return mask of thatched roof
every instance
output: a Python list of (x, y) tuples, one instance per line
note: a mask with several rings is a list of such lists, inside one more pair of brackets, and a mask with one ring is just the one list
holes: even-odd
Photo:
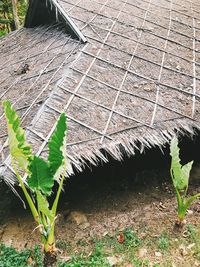
[[(198, 0), (176, 0), (172, 1), (164, 0), (95, 0), (49, 0), (57, 14), (64, 13), (77, 27), (87, 39), (87, 44), (80, 43), (66, 34), (66, 27), (67, 21), (61, 25), (43, 26), (31, 29), (25, 29), (15, 32), (0, 40), (0, 59), (3, 63), (0, 68), (1, 81), (0, 86), (0, 99), (10, 99), (22, 117), (29, 141), (34, 144), (35, 152), (45, 157), (47, 149), (47, 142), (51, 135), (60, 112), (65, 111), (68, 117), (68, 175), (72, 174), (75, 168), (81, 171), (86, 163), (98, 164), (99, 160), (106, 161), (104, 150), (112, 155), (115, 159), (121, 160), (124, 152), (133, 156), (136, 150), (143, 152), (145, 147), (160, 146), (164, 145), (176, 131), (193, 134), (195, 128), (200, 128), (200, 92), (200, 5)], [(0, 137), (2, 157), (0, 165), (2, 175), (10, 182), (14, 179), (9, 162), (6, 140), (6, 132), (5, 121), (0, 107)], [(48, 3), (46, 8), (50, 8)]]

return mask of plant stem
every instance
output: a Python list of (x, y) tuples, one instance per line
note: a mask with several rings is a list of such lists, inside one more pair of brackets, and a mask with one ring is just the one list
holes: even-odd
[(57, 210), (57, 208), (60, 196), (64, 181), (65, 178), (66, 168), (65, 166), (62, 176), (57, 193), (57, 194), (52, 207), (53, 220), (51, 225), (50, 232), (48, 236), (47, 241), (44, 247), (45, 252), (47, 252), (54, 253), (56, 249), (55, 248), (55, 232), (54, 234), (55, 228), (55, 218)]
[(61, 180), (59, 186), (56, 197), (53, 204), (52, 208), (52, 212), (54, 216), (56, 215), (58, 203), (61, 192), (63, 185), (65, 177), (66, 169), (65, 167), (64, 169)]
[(12, 0), (12, 4), (13, 14), (14, 24), (15, 22), (15, 28), (16, 30), (20, 28), (20, 25), (18, 13), (17, 0)]
[(27, 190), (19, 173), (18, 173), (16, 165), (13, 158), (11, 156), (12, 164), (13, 168), (15, 173), (17, 177), (24, 194), (26, 198), (30, 208), (33, 216), (36, 222), (39, 224), (39, 215), (35, 206)]
[(44, 245), (44, 250), (47, 254), (49, 252), (51, 253), (55, 253), (56, 249), (55, 248), (55, 233), (54, 235), (55, 229), (55, 219), (52, 223), (50, 232), (48, 236), (45, 244)]

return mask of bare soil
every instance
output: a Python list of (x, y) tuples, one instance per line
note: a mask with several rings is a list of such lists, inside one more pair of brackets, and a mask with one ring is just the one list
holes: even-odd
[[(144, 236), (148, 236), (152, 239), (158, 237), (164, 233), (168, 234), (170, 239), (174, 240), (185, 237), (185, 227), (180, 231), (176, 231), (174, 225), (176, 218), (176, 201), (169, 177), (168, 170), (164, 168), (151, 170), (139, 171), (131, 176), (118, 177), (117, 173), (119, 167), (112, 166), (109, 171), (110, 176), (101, 178), (93, 176), (95, 172), (86, 178), (81, 175), (66, 181), (65, 190), (62, 197), (56, 231), (57, 240), (70, 244), (72, 253), (80, 252), (83, 248), (80, 242), (86, 242), (88, 253), (91, 251), (90, 241), (95, 238), (101, 238), (106, 235), (114, 236), (119, 229), (131, 227)], [(20, 250), (26, 247), (31, 247), (40, 242), (38, 234), (29, 211), (24, 209), (19, 199), (3, 184), (1, 184), (0, 205), (1, 226), (0, 231), (0, 241), (7, 245), (11, 245)], [(190, 255), (183, 255), (182, 251), (172, 245), (169, 253), (167, 257), (178, 265), (174, 266), (200, 266), (200, 262)], [(197, 228), (200, 224), (200, 201), (197, 201), (190, 209), (187, 219), (188, 224), (192, 224)], [(193, 171), (189, 193), (192, 194), (200, 192), (200, 170), (197, 166)], [(148, 245), (148, 259), (154, 262), (157, 260), (163, 266), (172, 266), (174, 265), (165, 265), (166, 257), (162, 256), (161, 258), (157, 259), (155, 246)], [(81, 221), (79, 225), (70, 217), (75, 211), (86, 219), (88, 223), (86, 227), (82, 227)], [(67, 255), (67, 251), (63, 254)]]

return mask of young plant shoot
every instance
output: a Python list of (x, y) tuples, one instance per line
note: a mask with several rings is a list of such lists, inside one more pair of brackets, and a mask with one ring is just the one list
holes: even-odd
[[(51, 138), (48, 143), (49, 152), (47, 161), (33, 154), (31, 146), (26, 142), (25, 131), (20, 126), (20, 120), (16, 112), (11, 106), (10, 101), (4, 101), (3, 103), (4, 111), (7, 122), (9, 147), (10, 151), (11, 161), (13, 169), (25, 196), (37, 226), (41, 235), (41, 241), (46, 255), (56, 255), (54, 230), (55, 226), (57, 209), (58, 203), (64, 180), (66, 172), (66, 130), (67, 132), (66, 118), (65, 113), (61, 114)], [(51, 195), (55, 180), (59, 184), (55, 199), (51, 208), (49, 207), (48, 198)], [(27, 177), (26, 181), (24, 181), (23, 177)], [(34, 199), (33, 202), (32, 195)]]
[(177, 224), (181, 226), (184, 224), (185, 220), (186, 213), (193, 201), (200, 197), (200, 193), (189, 197), (187, 197), (187, 193), (188, 189), (190, 172), (192, 168), (193, 162), (193, 161), (190, 162), (184, 165), (181, 165), (180, 161), (179, 152), (180, 150), (178, 146), (178, 141), (177, 137), (174, 137), (171, 142), (170, 149), (170, 154), (172, 158), (171, 164), (171, 168), (170, 170), (171, 176), (175, 190), (178, 204), (178, 220)]

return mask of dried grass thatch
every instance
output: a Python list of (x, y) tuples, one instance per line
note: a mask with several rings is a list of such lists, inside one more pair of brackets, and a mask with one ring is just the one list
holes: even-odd
[[(39, 155), (46, 156), (47, 142), (51, 135), (60, 112), (65, 111), (68, 117), (68, 175), (73, 174), (75, 168), (81, 171), (86, 163), (97, 164), (99, 160), (107, 161), (101, 149), (105, 150), (118, 160), (122, 159), (122, 148), (129, 155), (133, 155), (136, 150), (144, 151), (144, 147), (161, 146), (168, 142), (176, 131), (193, 134), (195, 128), (200, 128), (200, 100), (200, 5), (197, 0), (144, 0), (78, 0), (57, 0), (57, 2), (67, 14), (76, 24), (88, 41), (85, 45), (74, 40), (64, 34), (61, 26), (40, 27), (33, 29), (23, 29), (0, 40), (0, 45), (2, 52), (0, 58), (4, 63), (1, 67), (1, 89), (0, 99), (10, 99), (23, 117), (23, 123), (26, 128), (29, 141), (34, 144), (35, 150)], [(1, 128), (0, 130), (1, 150), (3, 157), (1, 165), (1, 173), (5, 176), (7, 181), (12, 182), (14, 178), (9, 162), (6, 145), (6, 131), (1, 108), (0, 111)], [(20, 71), (26, 63), (31, 67), (24, 75)]]

